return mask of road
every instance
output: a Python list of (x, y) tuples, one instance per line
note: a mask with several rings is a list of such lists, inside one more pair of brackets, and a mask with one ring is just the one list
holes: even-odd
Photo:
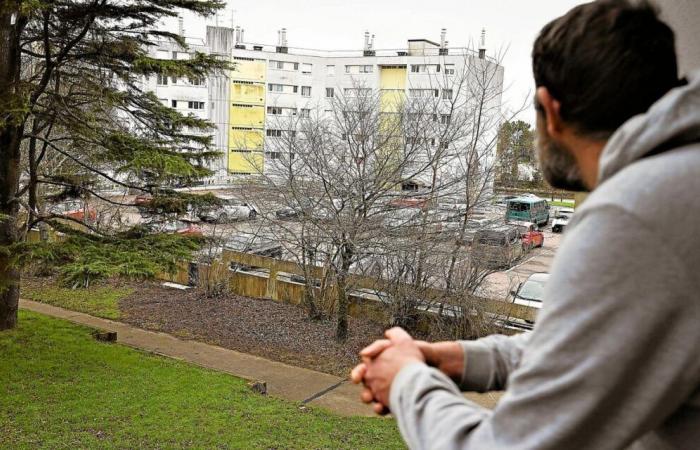
[(549, 272), (552, 263), (556, 252), (559, 247), (562, 235), (558, 233), (552, 233), (550, 228), (544, 231), (545, 238), (544, 247), (540, 249), (533, 249), (520, 263), (505, 271), (493, 273), (487, 277), (484, 284), (479, 292), (481, 296), (497, 299), (505, 299), (508, 297), (510, 290), (517, 289), (518, 284), (526, 280), (530, 274), (541, 272)]

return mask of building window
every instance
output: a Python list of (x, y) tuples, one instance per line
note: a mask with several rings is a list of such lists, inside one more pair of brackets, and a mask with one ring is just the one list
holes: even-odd
[(176, 77), (171, 77), (171, 80), (172, 84), (177, 84), (178, 78)]
[(442, 98), (447, 100), (451, 100), (453, 95), (453, 93), (452, 89), (443, 89), (442, 94)]
[(282, 130), (274, 129), (267, 129), (266, 132), (266, 136), (271, 137), (281, 137), (282, 135)]
[(452, 115), (446, 114), (441, 114), (440, 119), (440, 123), (444, 125), (448, 125), (450, 124), (451, 116)]
[(455, 73), (455, 65), (453, 64), (446, 64), (445, 67), (445, 74), (448, 75), (454, 75)]
[(171, 100), (171, 107), (173, 108), (177, 108), (177, 100)]
[(203, 86), (204, 84), (204, 79), (203, 79), (199, 77), (194, 77), (189, 79), (191, 85), (198, 86)]
[(439, 64), (412, 64), (410, 67), (412, 73), (438, 73), (442, 70)]
[(200, 110), (204, 109), (205, 105), (204, 102), (194, 101), (188, 101), (188, 108), (191, 109), (196, 109)]
[(266, 153), (269, 159), (273, 160), (277, 160), (281, 159), (281, 153), (279, 152), (268, 152)]
[(329, 98), (333, 98), (334, 96), (334, 88), (330, 87), (331, 88), (326, 88), (326, 97)]
[(282, 113), (282, 108), (280, 107), (267, 107), (267, 113), (273, 115), (281, 115)]
[(345, 67), (346, 73), (350, 74), (353, 73), (372, 73), (373, 71), (373, 66), (371, 65), (346, 65)]
[(157, 77), (157, 84), (160, 85), (168, 85), (168, 77), (160, 74)]
[(300, 108), (300, 112), (299, 114), (300, 118), (310, 118), (310, 116), (311, 110), (302, 108), (301, 110)]
[(409, 97), (415, 98), (426, 97), (438, 97), (439, 95), (439, 90), (435, 89), (409, 89)]
[(310, 97), (311, 95), (311, 87), (309, 86), (302, 86), (301, 91), (301, 95), (305, 97)]
[(303, 62), (301, 72), (302, 70), (302, 74), (307, 75), (311, 75), (312, 71), (312, 64), (306, 63), (304, 63)]
[(328, 65), (326, 66), (327, 70), (327, 75), (330, 76), (335, 76), (335, 65)]

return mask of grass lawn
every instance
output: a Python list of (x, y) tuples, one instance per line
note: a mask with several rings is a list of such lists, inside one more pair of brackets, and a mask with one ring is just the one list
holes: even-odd
[(575, 202), (573, 201), (550, 201), (548, 202), (550, 206), (562, 207), (575, 208)]
[(23, 283), (21, 289), (21, 297), (27, 299), (38, 301), (75, 311), (81, 312), (108, 319), (119, 319), (121, 315), (118, 305), (119, 300), (131, 294), (133, 290), (127, 287), (116, 287), (108, 285), (91, 287), (90, 289), (71, 289), (57, 286), (52, 280), (45, 284), (35, 283)]
[(393, 420), (373, 418), (345, 418), (317, 410), (300, 411), (294, 403), (253, 394), (241, 379), (173, 360), (144, 353), (121, 345), (98, 343), (91, 338), (89, 329), (34, 313), (21, 311), (18, 329), (0, 333), (0, 448), (350, 448), (403, 448), (400, 438)]

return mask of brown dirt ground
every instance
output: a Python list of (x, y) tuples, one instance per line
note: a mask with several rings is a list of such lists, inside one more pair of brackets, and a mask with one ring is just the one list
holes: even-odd
[(347, 376), (350, 370), (357, 362), (357, 354), (363, 347), (381, 337), (385, 327), (369, 320), (349, 318), (349, 337), (346, 343), (339, 344), (334, 340), (335, 322), (329, 319), (314, 321), (308, 319), (304, 310), (297, 306), (261, 299), (256, 299), (227, 294), (217, 298), (207, 298), (198, 290), (182, 291), (164, 287), (155, 282), (144, 282), (138, 284), (134, 293), (120, 302), (122, 321), (147, 329), (165, 332), (186, 339), (196, 340), (290, 364), (340, 376)]

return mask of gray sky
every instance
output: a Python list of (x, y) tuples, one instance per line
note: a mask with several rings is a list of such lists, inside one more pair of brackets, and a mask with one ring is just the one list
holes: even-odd
[[(537, 33), (547, 22), (583, 2), (576, 0), (443, 0), (435, 2), (412, 0), (265, 0), (238, 2), (229, 0), (227, 10), (219, 14), (219, 24), (230, 25), (232, 9), (235, 23), (245, 28), (245, 41), (276, 45), (278, 28), (287, 27), (288, 46), (329, 50), (362, 49), (364, 30), (375, 34), (375, 49), (405, 48), (408, 38), (424, 38), (439, 41), (441, 28), (447, 28), (447, 38), (451, 47), (465, 46), (477, 41), (482, 28), (486, 28), (488, 55), (500, 49), (508, 49), (504, 59), (506, 92), (503, 107), (513, 110), (531, 97), (534, 83), (531, 72), (530, 51)], [(185, 15), (186, 36), (204, 37), (205, 20)], [(534, 124), (534, 110), (529, 108), (518, 117)], [(168, 24), (168, 29), (177, 30), (174, 22)], [(205, 21), (212, 25), (214, 18)]]

